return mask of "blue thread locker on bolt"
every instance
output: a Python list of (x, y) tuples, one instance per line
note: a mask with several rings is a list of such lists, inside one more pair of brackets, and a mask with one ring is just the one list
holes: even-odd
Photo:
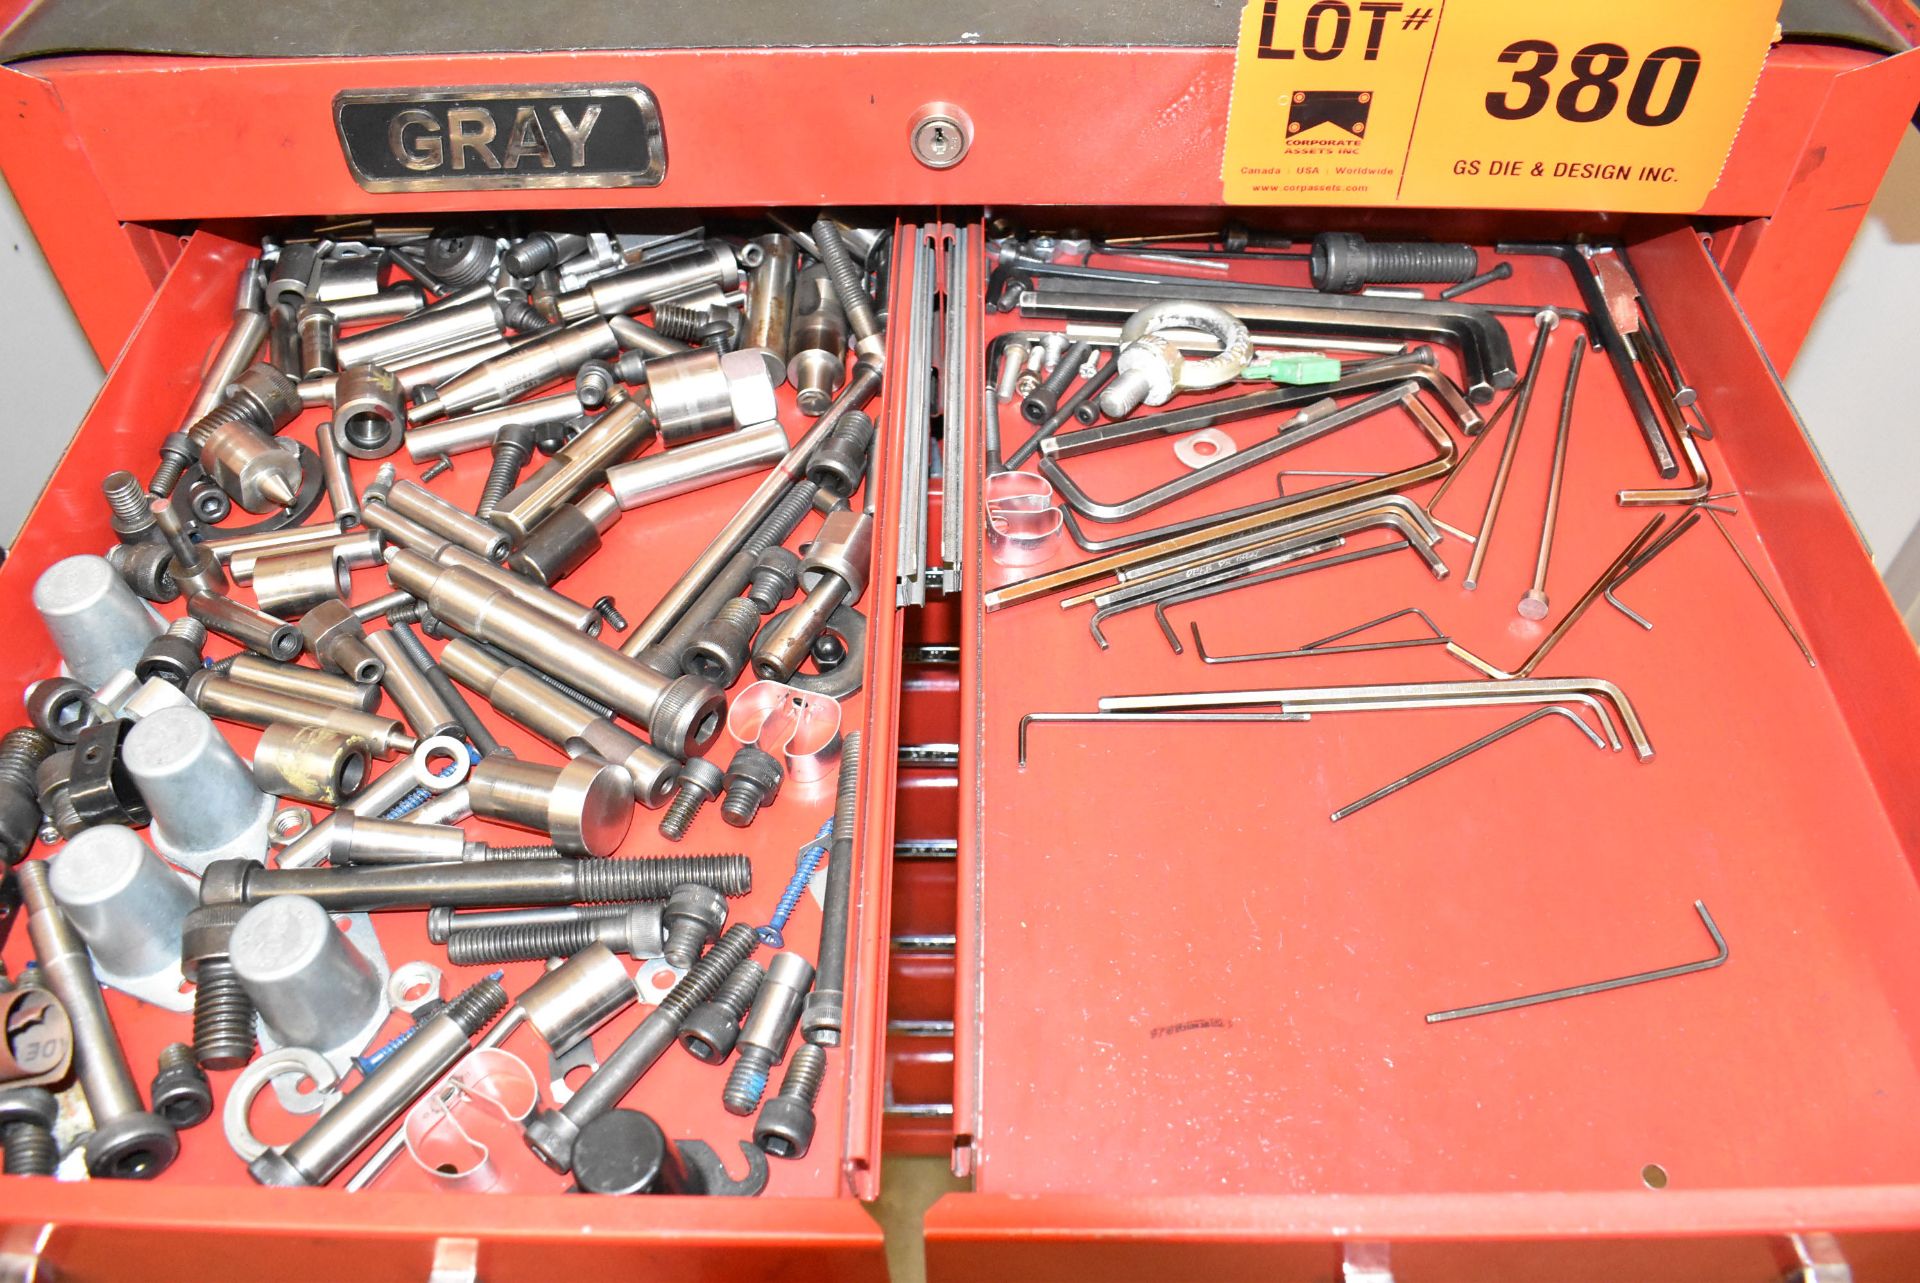
[(817, 869), (820, 862), (827, 854), (834, 822), (830, 819), (821, 826), (814, 840), (797, 854), (795, 870), (773, 913), (770, 923), (755, 930), (761, 942), (772, 948), (782, 948), (784, 943), (782, 931)]

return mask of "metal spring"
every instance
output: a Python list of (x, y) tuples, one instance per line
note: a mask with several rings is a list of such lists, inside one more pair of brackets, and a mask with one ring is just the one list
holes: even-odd
[(795, 869), (773, 912), (769, 923), (756, 929), (759, 940), (772, 949), (783, 948), (783, 929), (828, 850), (834, 830), (834, 821), (830, 819), (819, 828), (814, 840), (797, 853)]

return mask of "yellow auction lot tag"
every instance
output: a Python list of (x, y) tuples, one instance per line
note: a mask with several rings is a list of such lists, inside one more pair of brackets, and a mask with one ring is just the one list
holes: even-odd
[(1243, 14), (1223, 163), (1224, 198), (1228, 203), (1434, 206), (1687, 212), (1698, 208), (1718, 179), (1775, 33), (1778, 0), (1561, 0), (1555, 3), (1484, 0), (1249, 0)]

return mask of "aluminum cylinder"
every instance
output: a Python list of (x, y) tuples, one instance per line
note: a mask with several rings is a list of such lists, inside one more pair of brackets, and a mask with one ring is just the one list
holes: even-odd
[(591, 754), (620, 767), (628, 776), (634, 800), (652, 809), (666, 804), (678, 780), (680, 761), (544, 683), (528, 671), (502, 662), (466, 640), (455, 638), (448, 641), (439, 658), (442, 670), (481, 696), (496, 711), (573, 755)]
[(721, 354), (711, 349), (702, 348), (648, 362), (646, 371), (649, 403), (663, 439), (670, 443), (694, 440), (722, 431), (734, 424), (732, 404), (727, 376), (721, 362)]
[(772, 1052), (772, 1064), (778, 1064), (784, 1057), (785, 1049), (798, 1023), (806, 995), (814, 980), (814, 968), (806, 958), (792, 951), (782, 951), (768, 961), (766, 974), (744, 1023), (737, 1047), (757, 1047)]
[(371, 753), (383, 757), (413, 750), (418, 741), (395, 719), (249, 685), (206, 669), (189, 680), (186, 693), (206, 715), (241, 724), (265, 727), (279, 721), (333, 731), (365, 743)]
[(798, 251), (792, 239), (784, 234), (771, 234), (757, 238), (753, 243), (761, 250), (761, 261), (749, 272), (746, 311), (746, 330), (741, 348), (769, 353), (784, 371), (789, 354), (793, 294), (797, 275)]
[(473, 368), (513, 350), (517, 340), (504, 337), (483, 338), (471, 345), (453, 349), (431, 357), (395, 368), (393, 372), (410, 397), (415, 397)]
[(32, 594), (34, 606), (72, 675), (91, 689), (103, 686), (117, 671), (133, 671), (148, 644), (163, 631), (161, 621), (147, 605), (140, 601), (104, 557), (79, 554), (54, 563), (36, 579)]
[(565, 628), (591, 636), (599, 632), (604, 620), (592, 606), (575, 600), (519, 574), (488, 562), (465, 549), (450, 545), (440, 549), (434, 556), (436, 563), (444, 567), (464, 570), (484, 580), (496, 590)]
[[(245, 586), (251, 584), (263, 563), (280, 563), (285, 559), (329, 552), (345, 571), (380, 564), (384, 543), (379, 532), (371, 530), (343, 533), (321, 546), (284, 552), (255, 553), (245, 552), (232, 555), (227, 562), (229, 576), (234, 583)], [(345, 595), (344, 591), (326, 593), (320, 600)], [(275, 569), (285, 571), (289, 567), (276, 564)]]
[[(316, 454), (321, 468), (326, 495), (338, 527), (345, 530), (359, 523), (359, 499), (353, 483), (348, 455), (341, 446), (338, 432), (333, 422), (329, 420), (317, 425), (315, 432)], [(332, 401), (330, 391), (326, 401)]]
[(351, 457), (363, 459), (381, 459), (399, 450), (405, 424), (405, 396), (398, 380), (389, 370), (377, 365), (356, 364), (344, 366), (336, 378), (333, 405), (333, 419), (342, 449)]
[(337, 354), (343, 372), (349, 367), (374, 364), (390, 368), (427, 355), (500, 334), (505, 325), (501, 303), (489, 293), (484, 297), (450, 307), (436, 305), (407, 319), (338, 340)]
[(551, 468), (544, 468), (510, 492), (490, 516), (491, 522), (507, 532), (517, 542), (525, 539), (540, 522), (587, 487), (596, 484), (608, 468), (642, 448), (654, 434), (654, 424), (637, 401), (629, 400), (605, 412), (577, 437), (554, 454)]
[(556, 625), (535, 610), (510, 599), (470, 572), (443, 568), (404, 550), (389, 550), (389, 574), (395, 585), (427, 601), (432, 612), (458, 630), (500, 647), (517, 658), (546, 668), (584, 693), (648, 729), (657, 748), (676, 756), (704, 751), (718, 737), (723, 719), (724, 693), (701, 679), (668, 679), (625, 654)]
[(574, 371), (587, 360), (615, 354), (619, 345), (606, 321), (595, 317), (536, 337), (476, 366), (446, 382), (416, 404), (410, 415), (412, 422), (419, 423), (454, 413), (504, 403)]
[(389, 627), (367, 634), (367, 644), (386, 666), (380, 683), (392, 698), (415, 735), (420, 738), (460, 732), (464, 728), (461, 719), (403, 646)]
[(594, 488), (576, 503), (564, 504), (542, 521), (507, 559), (507, 568), (544, 586), (550, 586), (584, 564), (601, 546), (601, 535), (618, 521), (622, 508), (606, 488)]
[(380, 280), (386, 256), (378, 251), (345, 252), (337, 246), (332, 254), (322, 260), (317, 288), (311, 294), (312, 299), (330, 305), (337, 301), (367, 298), (377, 295), (380, 290)]
[(570, 389), (552, 396), (519, 402), (508, 406), (451, 419), (408, 432), (405, 443), (409, 456), (416, 462), (489, 448), (501, 429), (510, 423), (535, 427), (565, 421), (586, 412), (576, 392)]
[(196, 892), (132, 830), (115, 825), (101, 825), (80, 832), (50, 860), (49, 884), (63, 911), (85, 940), (99, 968), (113, 977), (144, 977), (179, 971), (184, 920), (197, 904)]
[(639, 507), (766, 470), (786, 454), (789, 444), (784, 428), (774, 419), (712, 439), (675, 448), (617, 465), (607, 471), (608, 486), (624, 510)]
[[(324, 601), (343, 599), (351, 593), (351, 574), (343, 558), (332, 547), (248, 560), (245, 569), (250, 578), (257, 603), (263, 611), (281, 618), (296, 619)], [(231, 572), (238, 583), (241, 571)]]
[(617, 767), (593, 757), (582, 756), (561, 767), (493, 755), (476, 764), (467, 782), (474, 815), (549, 834), (555, 846), (566, 855), (605, 857), (611, 855), (625, 837), (632, 820), (632, 800), (628, 779)]
[(299, 895), (270, 898), (249, 908), (233, 930), (228, 949), (234, 971), (273, 1037), (284, 1045), (326, 1050), (341, 1045), (365, 1028), (381, 1009), (383, 984), (373, 965), (317, 902)]
[(395, 482), (384, 500), (393, 511), (452, 542), (468, 549), (491, 561), (499, 561), (505, 557), (510, 546), (508, 537), (502, 531), (411, 480), (402, 479)]
[(203, 710), (175, 706), (162, 709), (139, 721), (126, 736), (121, 758), (153, 816), (152, 838), (159, 850), (175, 863), (198, 873), (213, 859), (232, 858), (263, 859), (266, 852), (266, 827), (274, 801), (254, 785), (249, 770)]
[(788, 382), (796, 389), (797, 405), (804, 414), (817, 416), (825, 410), (846, 374), (848, 324), (824, 266), (817, 264), (803, 271), (796, 287), (787, 372)]
[(733, 289), (739, 282), (738, 262), (730, 246), (712, 241), (697, 251), (599, 278), (581, 289), (560, 296), (556, 304), (562, 321), (571, 322), (599, 315), (608, 317), (631, 312), (641, 307), (711, 287)]
[(236, 557), (249, 555), (259, 557), (334, 545), (341, 538), (341, 531), (332, 525), (325, 523), (284, 528), (267, 532), (210, 539), (203, 545), (222, 564), (228, 564)]
[(277, 722), (263, 730), (255, 749), (252, 771), (254, 783), (261, 791), (283, 798), (335, 806), (359, 790), (368, 779), (370, 754), (364, 742), (325, 729)]
[(345, 677), (294, 664), (280, 663), (250, 654), (240, 654), (231, 658), (226, 675), (235, 681), (303, 699), (371, 713), (379, 706), (381, 691), (377, 685), (356, 683)]
[(273, 660), (291, 660), (299, 655), (303, 646), (302, 636), (296, 625), (225, 596), (201, 593), (193, 595), (188, 602), (188, 614), (203, 624), (209, 632), (236, 642), (249, 650)]

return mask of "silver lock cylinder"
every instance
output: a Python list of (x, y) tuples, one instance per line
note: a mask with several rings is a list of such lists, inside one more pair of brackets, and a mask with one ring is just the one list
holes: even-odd
[(567, 1049), (637, 1000), (637, 990), (623, 963), (605, 944), (595, 942), (575, 952), (565, 964), (548, 972), (522, 993), (517, 1004), (524, 1012), (528, 1023), (548, 1046), (557, 1050)]
[(282, 1045), (329, 1049), (353, 1040), (384, 1007), (384, 981), (374, 966), (318, 903), (302, 896), (274, 897), (250, 908), (233, 930), (228, 951), (234, 971), (273, 1037)]
[(777, 420), (768, 420), (713, 439), (646, 456), (611, 467), (607, 474), (608, 485), (623, 510), (638, 507), (770, 469), (791, 448), (785, 430)]
[(128, 732), (121, 758), (153, 815), (152, 837), (156, 847), (172, 862), (199, 874), (214, 860), (236, 858), (264, 862), (274, 800), (254, 785), (250, 771), (206, 715), (197, 708), (166, 707), (142, 719)]
[(86, 942), (101, 982), (172, 1010), (189, 1010), (192, 1000), (181, 992), (182, 925), (197, 903), (196, 891), (132, 830), (115, 825), (100, 825), (81, 832), (49, 860), (49, 884), (56, 900)]
[(133, 671), (149, 643), (163, 631), (161, 622), (152, 610), (138, 598), (104, 557), (80, 554), (54, 563), (36, 579), (32, 594), (35, 607), (73, 677), (91, 689), (101, 687), (120, 670)]

